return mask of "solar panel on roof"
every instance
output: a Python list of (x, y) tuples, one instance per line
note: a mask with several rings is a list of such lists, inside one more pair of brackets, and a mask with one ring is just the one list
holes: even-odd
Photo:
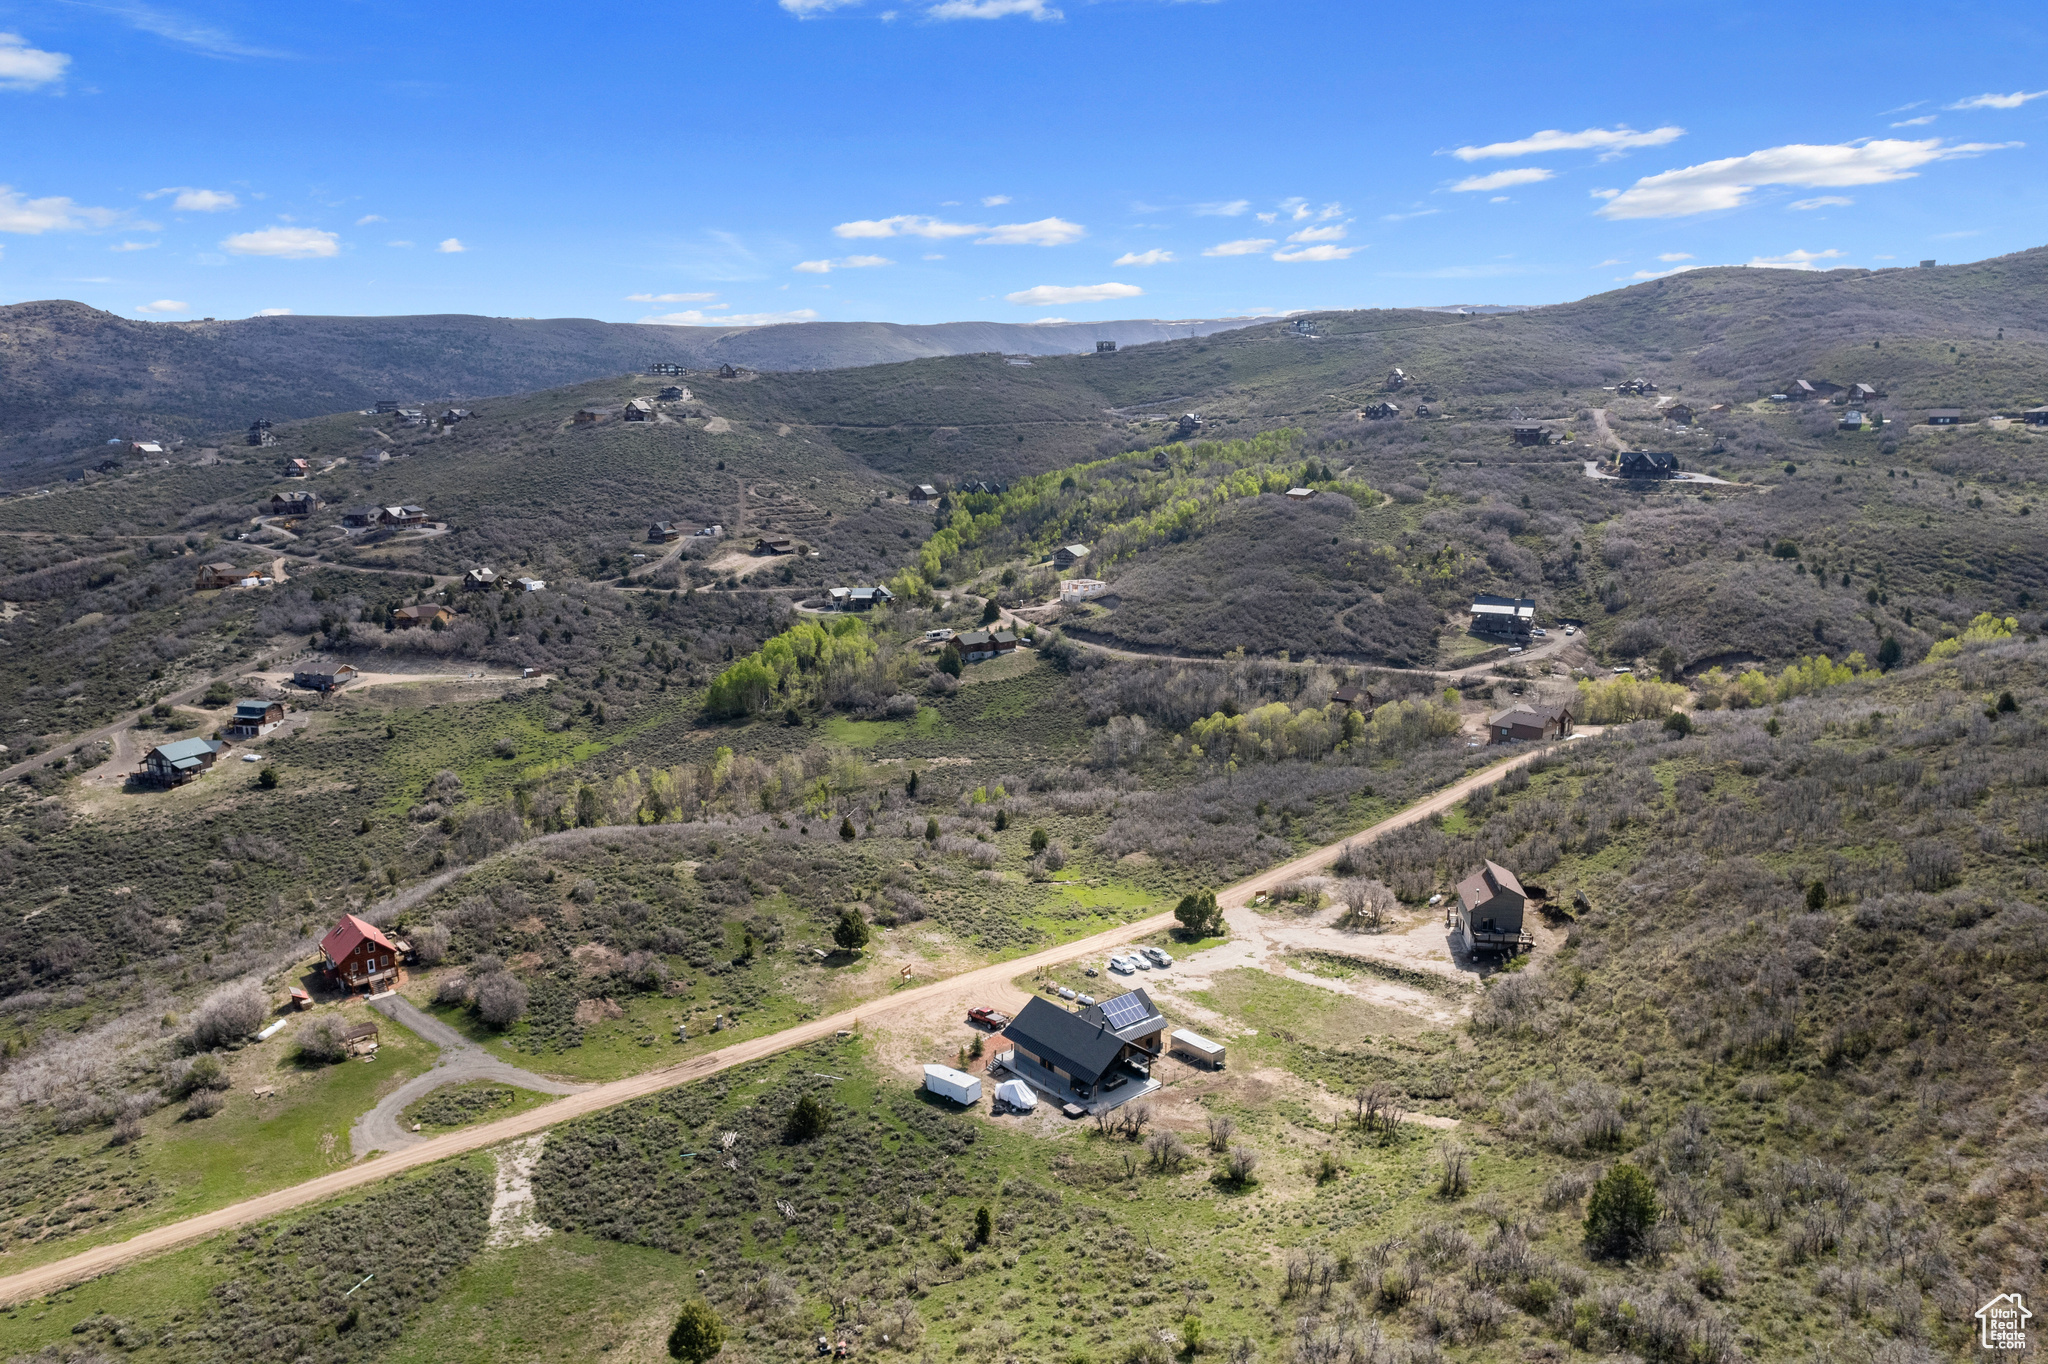
[(1112, 1030), (1118, 1030), (1136, 1023), (1149, 1016), (1149, 1011), (1140, 997), (1135, 993), (1128, 993), (1106, 1001), (1101, 1007), (1105, 1018)]

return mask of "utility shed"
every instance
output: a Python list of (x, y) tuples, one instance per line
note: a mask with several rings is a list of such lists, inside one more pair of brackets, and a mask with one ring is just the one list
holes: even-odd
[(928, 1064), (923, 1067), (925, 1089), (960, 1104), (977, 1104), (981, 1097), (981, 1080), (973, 1075), (940, 1064)]
[(1177, 1054), (1193, 1059), (1213, 1069), (1221, 1069), (1225, 1062), (1226, 1050), (1223, 1044), (1214, 1042), (1188, 1030), (1176, 1029), (1170, 1035), (1171, 1049)]

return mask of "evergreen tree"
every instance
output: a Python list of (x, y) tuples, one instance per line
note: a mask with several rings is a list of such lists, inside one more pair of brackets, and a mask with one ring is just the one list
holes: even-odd
[(693, 1300), (685, 1304), (668, 1340), (668, 1352), (672, 1358), (690, 1364), (702, 1364), (715, 1356), (722, 1348), (724, 1337), (723, 1325), (709, 1306), (701, 1300)]
[(1643, 1250), (1659, 1215), (1658, 1199), (1649, 1177), (1635, 1165), (1624, 1161), (1614, 1166), (1597, 1184), (1590, 1199), (1585, 1225), (1585, 1242), (1594, 1253), (1624, 1259)]
[(849, 908), (842, 913), (833, 930), (834, 941), (843, 951), (854, 952), (860, 950), (870, 941), (871, 931), (868, 924), (857, 909)]

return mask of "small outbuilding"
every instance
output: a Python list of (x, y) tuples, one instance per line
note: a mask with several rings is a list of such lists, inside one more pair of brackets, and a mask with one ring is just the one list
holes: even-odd
[(1955, 426), (1961, 424), (1963, 415), (1960, 409), (1934, 409), (1926, 413), (1926, 424), (1932, 426)]
[(1171, 1052), (1212, 1069), (1222, 1069), (1225, 1063), (1226, 1046), (1184, 1029), (1176, 1029), (1170, 1034)]
[(909, 496), (912, 502), (923, 503), (937, 500), (941, 494), (935, 486), (928, 484), (919, 484), (912, 488)]
[(1305, 487), (1295, 487), (1287, 490), (1283, 495), (1288, 499), (1298, 501), (1307, 501), (1316, 495), (1316, 489)]
[(1366, 688), (1351, 686), (1337, 688), (1331, 695), (1331, 702), (1363, 711), (1369, 711), (1374, 708), (1375, 700), (1370, 690)]

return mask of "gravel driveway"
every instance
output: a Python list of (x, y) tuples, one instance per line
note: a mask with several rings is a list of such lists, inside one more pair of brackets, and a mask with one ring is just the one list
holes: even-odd
[(426, 1139), (399, 1122), (402, 1112), (421, 1097), (441, 1087), (477, 1080), (491, 1080), (546, 1094), (569, 1095), (590, 1087), (550, 1080), (504, 1062), (396, 993), (372, 1000), (370, 1007), (408, 1028), (442, 1051), (434, 1068), (400, 1086), (355, 1122), (350, 1133), (352, 1152), (358, 1159), (372, 1151), (397, 1151)]

